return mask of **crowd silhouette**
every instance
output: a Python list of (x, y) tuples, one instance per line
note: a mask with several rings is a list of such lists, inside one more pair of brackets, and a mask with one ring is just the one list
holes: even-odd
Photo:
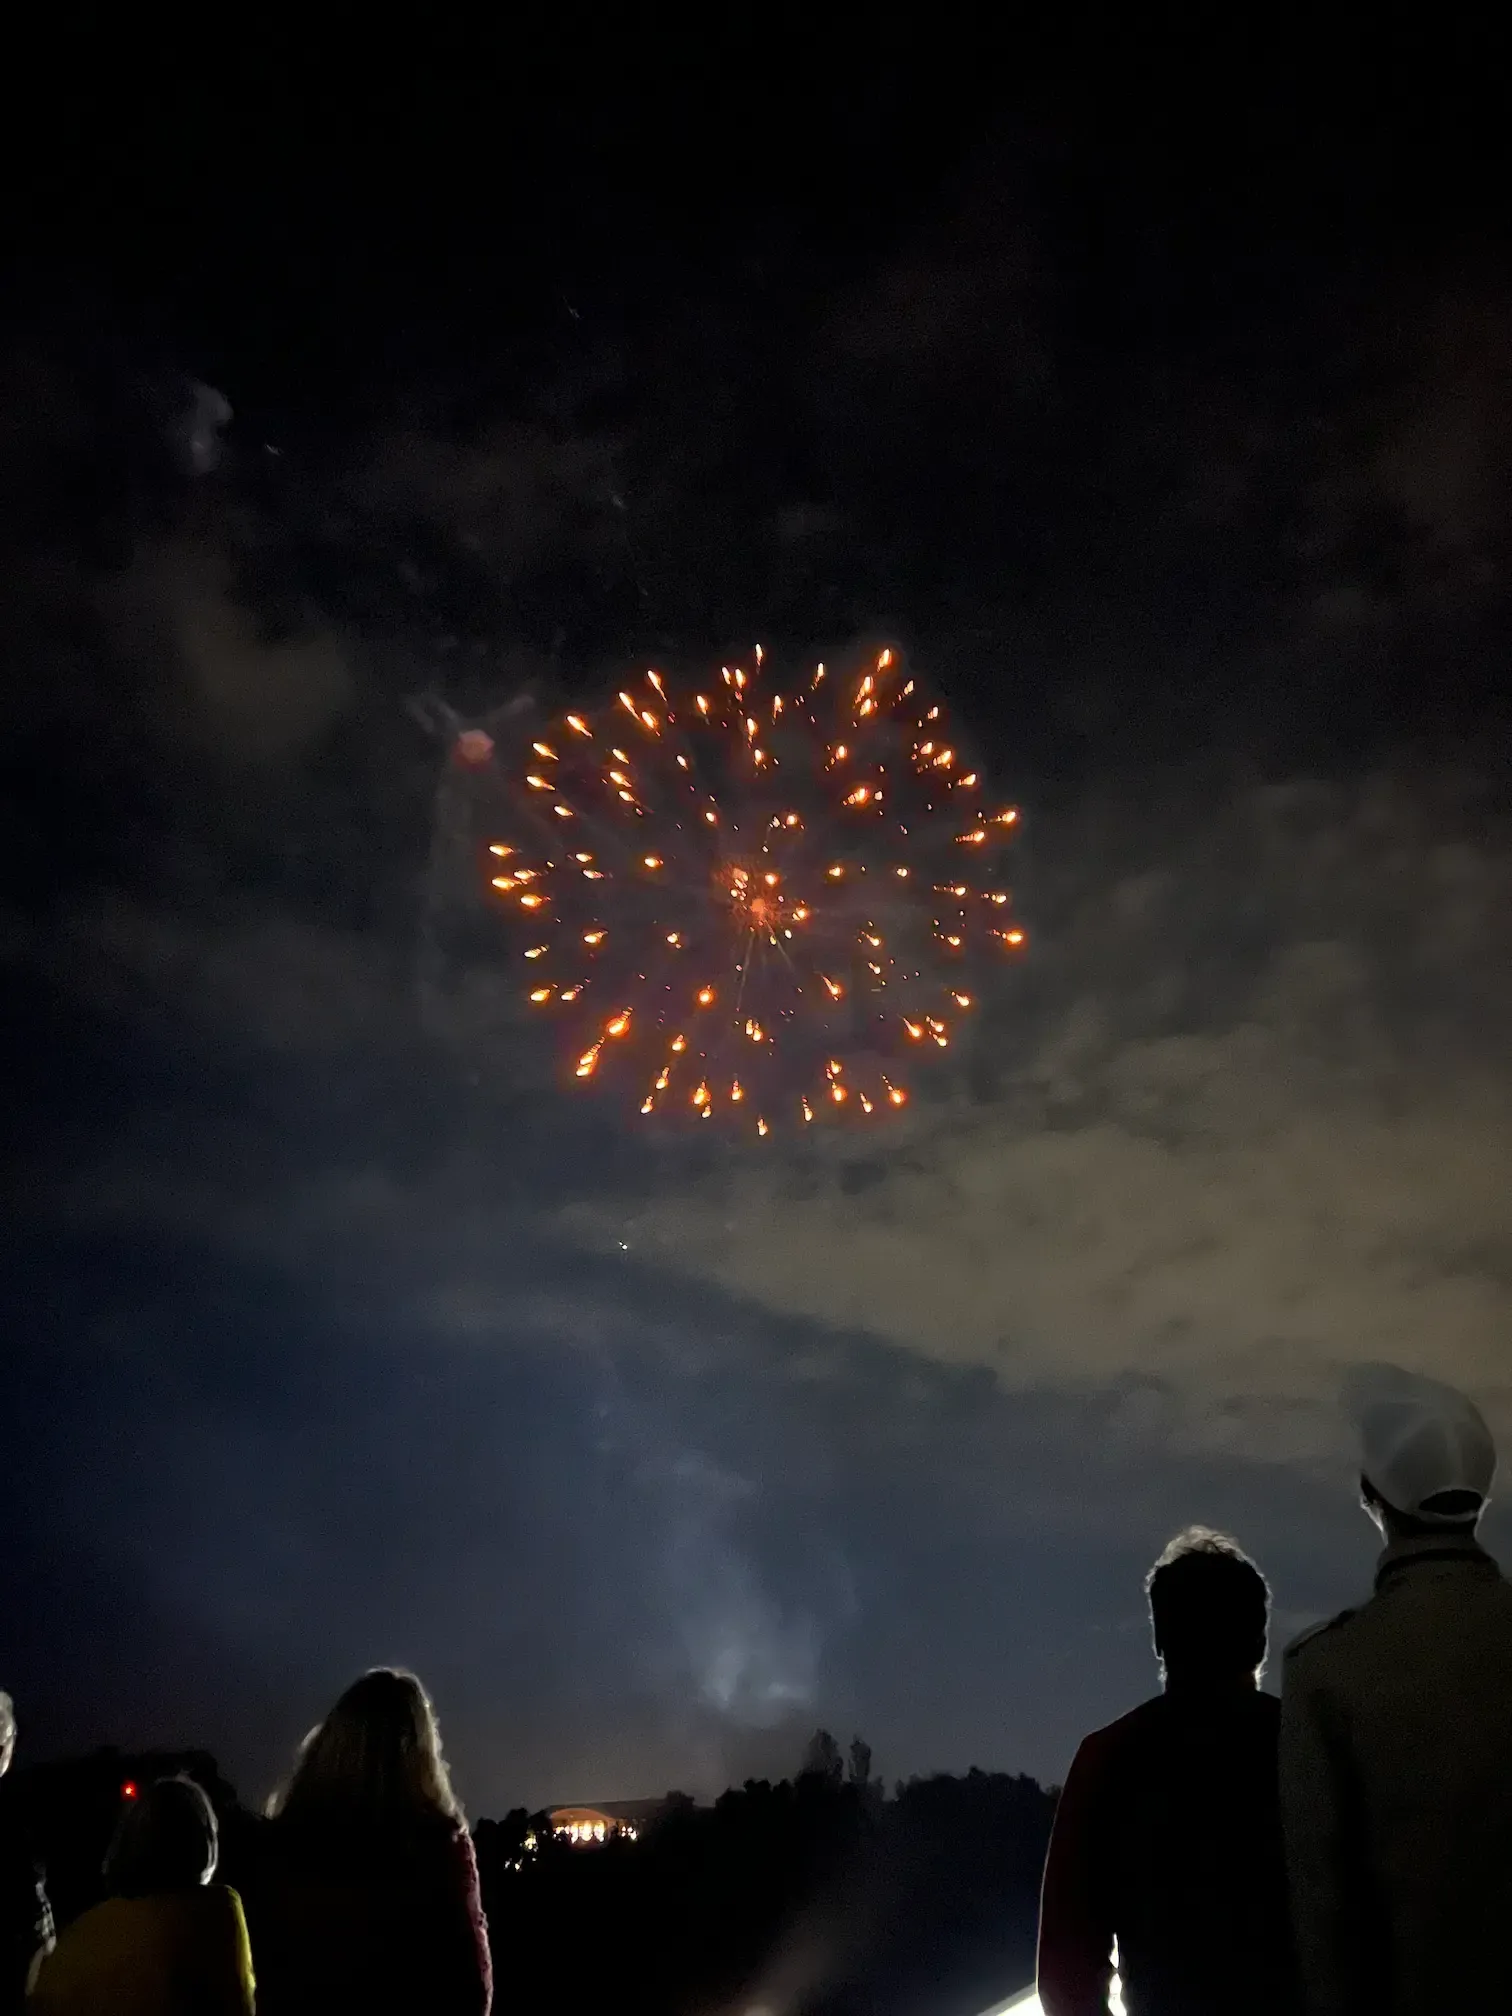
[[(818, 1731), (792, 1780), (749, 1782), (706, 1807), (670, 1793), (635, 1832), (568, 1830), (523, 1808), (470, 1830), (451, 1785), (430, 1700), (413, 1674), (381, 1667), (358, 1678), (299, 1746), (288, 1776), (260, 1814), (243, 1809), (204, 1753), (43, 1767), (0, 1797), (0, 2016), (400, 2016), (488, 2016), (495, 1998), (518, 2005), (609, 2000), (618, 2011), (759, 2016), (973, 2016), (1037, 1970), (1045, 2016), (1104, 2016), (1116, 1980), (1129, 2016), (1416, 2016), (1429, 2007), (1491, 2009), (1504, 2003), (1502, 1933), (1512, 1899), (1512, 1589), (1476, 1537), (1496, 1466), (1489, 1430), (1469, 1400), (1432, 1382), (1395, 1376), (1362, 1396), (1362, 1502), (1386, 1540), (1370, 1598), (1289, 1647), (1280, 1699), (1261, 1691), (1271, 1600), (1264, 1576), (1232, 1538), (1196, 1527), (1170, 1543), (1146, 1581), (1161, 1692), (1081, 1744), (1059, 1795), (1026, 1778), (980, 1773), (882, 1784), (867, 1745)], [(10, 1767), (17, 1735), (10, 1697), (0, 1693), (0, 1778)]]

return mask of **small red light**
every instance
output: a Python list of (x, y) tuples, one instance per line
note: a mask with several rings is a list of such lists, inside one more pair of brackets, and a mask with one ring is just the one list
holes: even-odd
[(121, 1785), (121, 1798), (126, 1801), (132, 1801), (138, 1797), (139, 1789), (135, 1781), (127, 1780)]

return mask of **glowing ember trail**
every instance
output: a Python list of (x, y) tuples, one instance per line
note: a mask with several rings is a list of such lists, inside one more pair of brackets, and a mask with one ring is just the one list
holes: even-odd
[(1025, 940), (1012, 920), (1003, 857), (1017, 830), (1017, 810), (990, 802), (945, 735), (940, 706), (886, 649), (848, 678), (821, 667), (781, 692), (770, 690), (759, 650), (753, 666), (729, 666), (685, 694), (654, 670), (592, 714), (566, 714), (494, 769), (506, 800), (483, 857), (488, 894), (505, 922), (524, 1000), (558, 1031), (563, 1075), (619, 1094), (643, 1116), (722, 1121), (765, 1139), (777, 1128), (873, 1124), (907, 1107), (912, 1072), (950, 1044), (953, 1029), (978, 1003), (984, 966), (1012, 959)]

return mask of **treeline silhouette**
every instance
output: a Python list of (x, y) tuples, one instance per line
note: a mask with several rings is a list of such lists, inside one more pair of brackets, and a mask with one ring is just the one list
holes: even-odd
[(849, 1772), (832, 1737), (820, 1731), (794, 1780), (748, 1782), (705, 1808), (674, 1794), (638, 1839), (585, 1850), (552, 1836), (548, 1815), (515, 1810), (501, 1822), (480, 1822), (475, 1836), (499, 1984), (530, 2002), (572, 1992), (631, 2011), (708, 2012), (732, 2008), (766, 2016), (846, 2016), (860, 2011), (971, 2016), (1032, 1979), (1039, 1884), (1055, 1798), (1029, 1777), (983, 1773), (915, 1778), (888, 1791), (872, 1777), (867, 1746), (853, 1743)]
[[(870, 1751), (858, 1738), (846, 1759), (832, 1736), (820, 1730), (791, 1779), (750, 1781), (705, 1807), (671, 1793), (634, 1840), (618, 1838), (587, 1849), (554, 1834), (549, 1814), (519, 1809), (473, 1828), (501, 2006), (538, 2007), (570, 1995), (633, 2016), (716, 2016), (727, 2008), (744, 2016), (973, 2015), (1032, 1979), (1038, 1891), (1056, 1796), (1028, 1777), (981, 1772), (915, 1778), (888, 1789), (874, 1776)], [(83, 1759), (29, 1768), (14, 1787), (45, 1865), (60, 1927), (100, 1899), (100, 1864), (124, 1797), (156, 1778), (181, 1771), (204, 1786), (222, 1824), (223, 1877), (234, 1886), (255, 1857), (260, 1818), (241, 1806), (211, 1757), (203, 1752), (129, 1754), (108, 1750)]]

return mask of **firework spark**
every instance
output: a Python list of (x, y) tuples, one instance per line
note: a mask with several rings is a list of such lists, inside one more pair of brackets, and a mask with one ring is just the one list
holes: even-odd
[(533, 1012), (557, 1020), (565, 1077), (618, 1086), (642, 1113), (739, 1124), (764, 1139), (780, 1125), (879, 1119), (907, 1105), (915, 1065), (950, 1046), (956, 1024), (976, 1006), (981, 961), (1019, 952), (1025, 933), (1011, 923), (1001, 857), (1019, 818), (1015, 809), (991, 805), (944, 735), (941, 708), (885, 649), (857, 677), (831, 678), (823, 664), (789, 691), (768, 691), (759, 649), (753, 667), (726, 666), (702, 688), (679, 694), (654, 670), (595, 714), (567, 714), (499, 768), (508, 808), (486, 855), (489, 889), (518, 941), (521, 993)]

